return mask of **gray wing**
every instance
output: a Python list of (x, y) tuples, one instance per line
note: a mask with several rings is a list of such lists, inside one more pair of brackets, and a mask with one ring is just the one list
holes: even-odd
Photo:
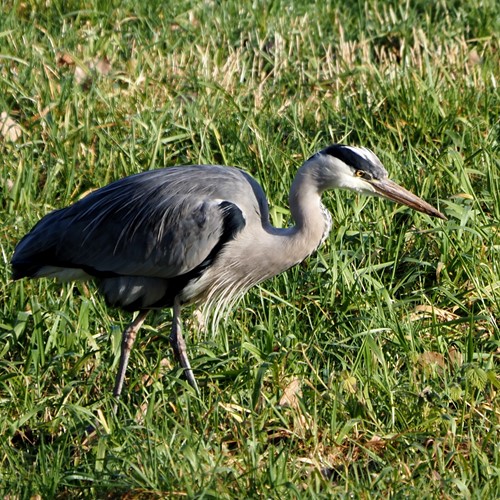
[(12, 259), (14, 278), (25, 276), (44, 276), (44, 268), (54, 267), (81, 269), (92, 276), (107, 277), (119, 275), (170, 278), (185, 274), (206, 262), (223, 240), (232, 237), (245, 226), (245, 215), (234, 200), (240, 196), (253, 196), (252, 205), (258, 206), (261, 201), (255, 200), (247, 175), (235, 168), (211, 166), (191, 166), (170, 168), (141, 173), (115, 182), (98, 190), (71, 206), (48, 214), (34, 228), (19, 244)]

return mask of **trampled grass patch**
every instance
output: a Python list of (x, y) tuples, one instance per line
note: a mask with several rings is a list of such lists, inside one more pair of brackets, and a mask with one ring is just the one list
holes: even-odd
[[(115, 498), (209, 497), (220, 498), (442, 497), (497, 498), (500, 488), (499, 420), (500, 210), (498, 16), (496, 2), (370, 2), (354, 4), (338, 2), (65, 2), (5, 2), (0, 9), (1, 274), (0, 279), (0, 492), (7, 498)], [(59, 284), (48, 280), (11, 282), (9, 261), (17, 241), (43, 216), (120, 177), (152, 168), (193, 163), (219, 163), (243, 167), (261, 183), (270, 200), (272, 222), (280, 227), (290, 224), (287, 195), (294, 174), (305, 158), (333, 141), (369, 147), (381, 158), (393, 179), (444, 211), (449, 221), (438, 221), (385, 201), (336, 192), (323, 197), (333, 217), (333, 232), (322, 248), (301, 265), (251, 291), (222, 321), (216, 333), (187, 310), (184, 315), (190, 357), (202, 391), (198, 397), (179, 375), (168, 346), (169, 310), (150, 317), (132, 354), (124, 397), (115, 418), (111, 390), (117, 366), (121, 332), (131, 317), (106, 307), (92, 284)], [(98, 420), (96, 435), (84, 432)]]

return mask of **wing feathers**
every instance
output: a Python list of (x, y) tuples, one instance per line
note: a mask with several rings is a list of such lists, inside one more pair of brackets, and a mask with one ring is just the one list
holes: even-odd
[(19, 244), (12, 260), (14, 278), (43, 275), (44, 268), (79, 268), (92, 275), (100, 277), (135, 276), (170, 279), (186, 275), (207, 266), (222, 245), (245, 226), (245, 216), (235, 202), (225, 200), (225, 195), (232, 192), (238, 194), (248, 190), (248, 180), (238, 169), (215, 167), (180, 167), (147, 172), (123, 179), (98, 190), (71, 206), (51, 213), (44, 217)]

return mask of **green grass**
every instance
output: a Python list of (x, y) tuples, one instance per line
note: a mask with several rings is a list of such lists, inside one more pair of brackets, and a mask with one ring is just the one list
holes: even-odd
[[(150, 498), (173, 497), (236, 498), (416, 498), (498, 498), (500, 491), (499, 405), (500, 299), (499, 20), (494, 0), (454, 2), (323, 2), (285, 1), (68, 2), (27, 0), (0, 4), (0, 108), (22, 128), (15, 142), (0, 138), (1, 239), (0, 318), (0, 493), (7, 498)], [(168, 347), (169, 310), (151, 316), (132, 354), (124, 397), (114, 418), (110, 393), (117, 366), (121, 331), (130, 319), (127, 314), (107, 309), (93, 286), (54, 283), (50, 280), (11, 282), (9, 261), (16, 243), (40, 217), (119, 177), (148, 169), (187, 163), (220, 163), (242, 166), (261, 182), (270, 200), (274, 224), (288, 225), (287, 195), (294, 173), (306, 157), (332, 142), (367, 146), (377, 153), (394, 179), (446, 212), (449, 221), (434, 220), (390, 203), (342, 193), (328, 193), (323, 200), (333, 213), (333, 232), (326, 244), (303, 264), (249, 292), (215, 332), (201, 328), (185, 310), (186, 337), (202, 393), (198, 398), (180, 377)], [(87, 439), (83, 430), (97, 418), (100, 423), (97, 437)], [(108, 59), (109, 72), (91, 66)]]

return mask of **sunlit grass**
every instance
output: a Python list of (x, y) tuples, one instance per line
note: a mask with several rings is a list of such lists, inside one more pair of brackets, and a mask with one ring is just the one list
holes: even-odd
[[(225, 498), (436, 497), (497, 498), (500, 487), (499, 421), (500, 211), (498, 16), (495, 2), (407, 3), (371, 1), (354, 5), (338, 2), (127, 2), (111, 3), (6, 2), (0, 12), (1, 191), (0, 344), (0, 492), (10, 498), (99, 497), (159, 498), (176, 496)], [(333, 216), (333, 233), (323, 247), (303, 264), (251, 291), (214, 331), (184, 312), (190, 355), (202, 391), (198, 397), (179, 376), (168, 345), (169, 310), (151, 316), (133, 352), (123, 400), (116, 418), (110, 393), (118, 361), (120, 335), (130, 316), (107, 308), (92, 285), (57, 284), (48, 280), (11, 282), (9, 262), (16, 242), (44, 215), (113, 180), (135, 172), (177, 164), (217, 163), (241, 166), (258, 179), (269, 196), (273, 224), (283, 226), (290, 224), (287, 195), (294, 174), (304, 159), (331, 142), (368, 146), (378, 154), (394, 179), (441, 209), (449, 221), (434, 220), (388, 202), (332, 192), (323, 197)], [(85, 428), (99, 421), (97, 436), (86, 437)], [(8, 139), (5, 116), (16, 136)]]

